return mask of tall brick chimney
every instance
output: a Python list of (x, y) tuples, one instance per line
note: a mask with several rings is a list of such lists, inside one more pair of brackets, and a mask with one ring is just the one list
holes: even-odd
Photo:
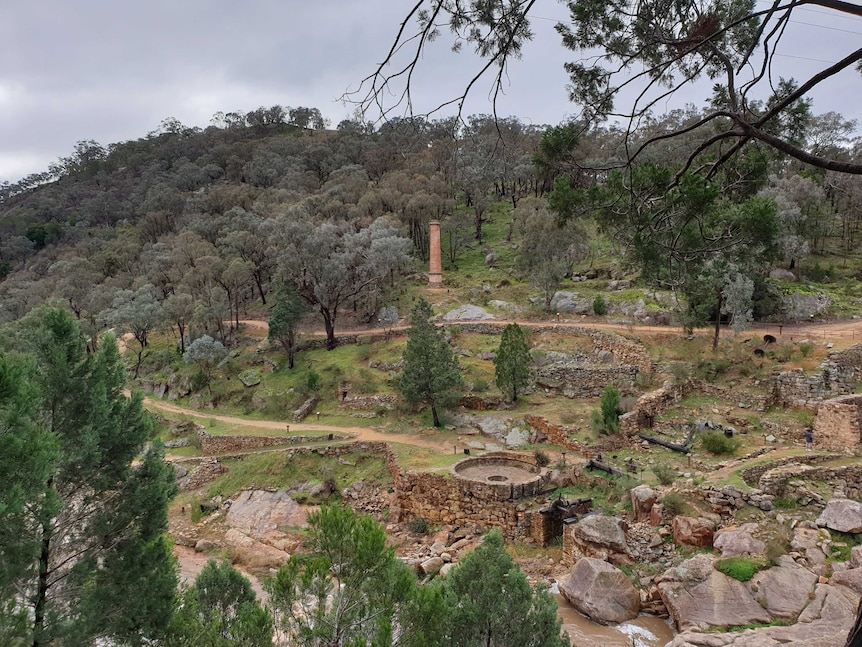
[(442, 266), (441, 253), (440, 230), (440, 223), (437, 219), (430, 222), (430, 236), (429, 271), (429, 287), (442, 287)]

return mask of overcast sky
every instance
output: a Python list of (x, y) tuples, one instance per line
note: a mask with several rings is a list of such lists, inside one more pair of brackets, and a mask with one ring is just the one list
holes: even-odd
[[(4, 0), (0, 24), (0, 180), (14, 181), (29, 173), (44, 170), (51, 161), (71, 153), (76, 141), (93, 139), (104, 144), (143, 137), (169, 116), (188, 125), (206, 127), (213, 113), (275, 105), (317, 107), (335, 125), (352, 114), (354, 107), (341, 104), (337, 98), (360, 82), (385, 55), (401, 19), (415, 0), (57, 0)], [(578, 111), (567, 99), (563, 63), (570, 58), (553, 29), (556, 19), (567, 17), (562, 5), (554, 0), (538, 2), (533, 23), (536, 39), (526, 47), (523, 59), (510, 66), (508, 92), (497, 107), (502, 116), (513, 115), (528, 123), (555, 124)], [(862, 43), (862, 20), (814, 7), (800, 12), (785, 38), (784, 75), (802, 79), (847, 55)], [(415, 86), (417, 107), (424, 110), (454, 95), (464, 74), (475, 69), (478, 61), (467, 53), (451, 55), (443, 38), (426, 58)], [(831, 82), (815, 95), (815, 113), (834, 110), (862, 121), (862, 75), (853, 72)], [(481, 86), (467, 108), (467, 114), (490, 112), (487, 86)], [(685, 99), (700, 105), (707, 94), (709, 85), (693, 90)]]

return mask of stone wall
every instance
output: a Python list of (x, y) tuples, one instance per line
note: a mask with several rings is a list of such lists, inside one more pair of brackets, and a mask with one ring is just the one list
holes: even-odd
[(862, 345), (857, 345), (844, 351), (830, 353), (820, 365), (816, 374), (808, 375), (801, 369), (781, 372), (776, 376), (773, 388), (773, 401), (778, 405), (812, 408), (825, 399), (853, 393), (862, 380)]
[(199, 428), (196, 432), (200, 443), (201, 449), (205, 455), (222, 454), (261, 448), (297, 444), (304, 444), (328, 439), (341, 441), (349, 438), (351, 436), (332, 434), (328, 437), (314, 436), (213, 436)]
[(826, 449), (834, 451), (848, 451), (852, 452), (858, 450), (862, 436), (862, 395), (848, 395), (821, 402), (818, 407), (814, 427), (814, 439), (818, 449)]
[[(576, 327), (560, 326), (552, 324), (522, 324), (522, 327), (538, 333), (544, 332), (579, 337), (585, 337), (591, 339), (594, 345), (593, 353), (597, 358), (604, 353), (610, 353), (614, 365), (635, 367), (638, 371), (648, 374), (653, 372), (653, 364), (648, 352), (641, 342), (626, 338), (619, 334)], [(459, 327), (463, 332), (478, 334), (500, 334), (505, 322), (461, 323), (453, 322), (442, 324), (446, 326), (453, 325)]]
[(351, 411), (369, 411), (382, 407), (388, 409), (392, 409), (394, 404), (399, 398), (394, 395), (372, 395), (368, 396), (351, 396), (341, 402), (340, 409)]
[(573, 452), (580, 453), (583, 451), (582, 445), (575, 440), (570, 439), (569, 435), (574, 431), (572, 428), (552, 423), (543, 417), (528, 414), (524, 416), (524, 421), (537, 431), (546, 437), (551, 444), (557, 445), (565, 448)]
[(833, 454), (813, 454), (789, 457), (770, 461), (742, 471), (740, 475), (744, 482), (751, 487), (758, 487), (764, 474), (776, 468), (788, 465), (812, 465), (833, 460), (841, 456)]
[(834, 467), (828, 467), (816, 465), (786, 465), (771, 470), (764, 473), (760, 480), (760, 489), (767, 493), (777, 497), (785, 496), (788, 491), (791, 481), (797, 480), (828, 484), (833, 489), (842, 489), (847, 497), (862, 502), (862, 465), (853, 465)]
[(638, 398), (632, 411), (620, 416), (620, 432), (625, 435), (633, 435), (645, 428), (652, 428), (656, 418), (665, 411), (673, 406), (691, 391), (692, 385), (687, 382), (680, 385), (667, 381), (661, 388), (643, 395)]
[(635, 382), (640, 369), (632, 366), (612, 367), (598, 367), (578, 366), (567, 364), (555, 364), (538, 369), (536, 376), (536, 383), (538, 387), (560, 393), (569, 398), (599, 398), (607, 387), (613, 385), (624, 395), (631, 394), (635, 388)]
[[(396, 522), (420, 518), (431, 524), (440, 525), (473, 526), (484, 529), (499, 528), (506, 539), (514, 540), (530, 537), (534, 531), (532, 517), (528, 509), (533, 506), (531, 497), (548, 488), (550, 481), (549, 473), (542, 473), (540, 478), (532, 484), (487, 483), (461, 478), (456, 473), (403, 472), (399, 471), (389, 518)], [(523, 454), (523, 461), (535, 463), (530, 455)], [(512, 459), (512, 453), (499, 453), (508, 460)], [(499, 454), (493, 453), (482, 457), (491, 460)]]

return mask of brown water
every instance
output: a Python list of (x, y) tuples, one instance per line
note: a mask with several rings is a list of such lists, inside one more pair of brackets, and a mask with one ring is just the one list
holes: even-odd
[(604, 626), (596, 624), (576, 611), (561, 595), (555, 595), (559, 606), (558, 615), (563, 623), (563, 630), (569, 633), (572, 644), (578, 647), (663, 647), (673, 639), (675, 632), (667, 621), (651, 616), (641, 616), (632, 621), (613, 626)]

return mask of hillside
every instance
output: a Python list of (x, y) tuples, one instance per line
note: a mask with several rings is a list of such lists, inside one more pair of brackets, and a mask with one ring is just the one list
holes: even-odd
[[(342, 501), (382, 522), (402, 561), (430, 580), (464, 557), (488, 528), (498, 528), (532, 583), (554, 585), (582, 613), (600, 622), (620, 622), (580, 593), (595, 557), (613, 565), (619, 586), (608, 592), (644, 612), (671, 618), (680, 633), (673, 645), (727, 644), (757, 627), (757, 639), (804, 645), (808, 628), (827, 642), (849, 629), (862, 588), (856, 584), (862, 517), (857, 390), (862, 382), (862, 361), (855, 345), (862, 309), (856, 208), (837, 199), (832, 176), (811, 177), (779, 160), (736, 201), (710, 186), (698, 195), (706, 239), (723, 232), (728, 247), (693, 253), (700, 242), (683, 222), (686, 244), (661, 258), (662, 231), (650, 238), (597, 202), (576, 217), (558, 205), (570, 189), (583, 201), (611, 188), (613, 181), (574, 172), (577, 151), (550, 172), (535, 161), (547, 131), (508, 120), (501, 136), (488, 117), (475, 117), (456, 143), (443, 122), (391, 123), (379, 129), (348, 121), (332, 131), (246, 119), (200, 132), (171, 122), (141, 140), (107, 147), (87, 142), (52, 172), (4, 188), (0, 204), (0, 317), (3, 349), (12, 354), (44, 305), (59, 305), (74, 314), (93, 353), (109, 331), (118, 336), (131, 388), (144, 390), (182, 491), (171, 503), (170, 524), (187, 577), (205, 556), (225, 556), (253, 576), (264, 577), (302, 547), (304, 515), (321, 503)], [(420, 298), (429, 301), (464, 384), (435, 430), (429, 406), (409, 406), (399, 385), (412, 311)], [(524, 394), (512, 403), (497, 386), (495, 366), (504, 325), (516, 321), (526, 332), (530, 376)], [(443, 288), (427, 288), (428, 222), (443, 222)], [(259, 495), (269, 501), (240, 524), (235, 511)], [(296, 338), (267, 332), (279, 316), (291, 318)], [(597, 156), (601, 137), (582, 133), (583, 155)], [(285, 505), (297, 514), (271, 523), (257, 522)], [(694, 609), (676, 603), (680, 589), (696, 594)], [(784, 587), (794, 592), (788, 607), (772, 593)], [(745, 600), (744, 608), (723, 608), (720, 598)], [(814, 429), (814, 452), (806, 451), (805, 433)], [(843, 517), (829, 509), (846, 500)], [(279, 306), (298, 303), (286, 316)]]

